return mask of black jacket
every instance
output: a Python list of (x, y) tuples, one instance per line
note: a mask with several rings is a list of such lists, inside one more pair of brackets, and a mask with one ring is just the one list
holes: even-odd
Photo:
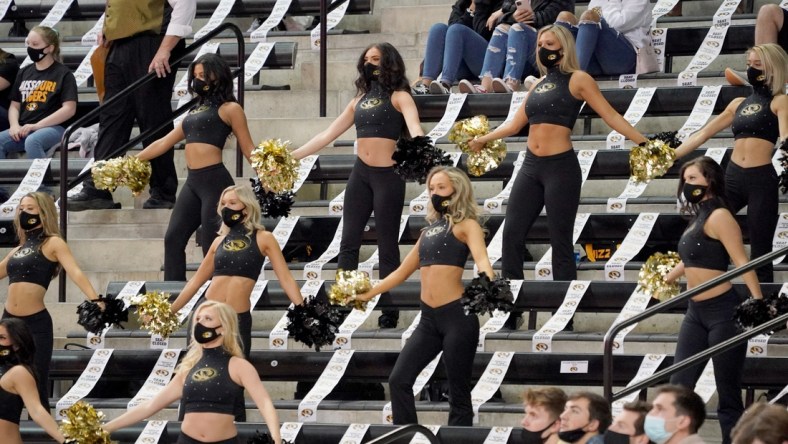
[[(555, 22), (558, 14), (562, 11), (568, 11), (574, 13), (575, 7), (575, 0), (531, 0), (531, 6), (534, 12), (534, 22), (532, 26), (537, 29)], [(501, 8), (505, 14), (499, 19), (498, 24), (507, 24), (511, 25), (517, 23), (513, 16), (516, 9), (515, 0), (504, 0)]]
[(472, 16), (467, 10), (471, 4), (471, 0), (457, 0), (453, 6), (448, 23), (450, 25), (457, 23), (462, 24), (471, 28), (478, 34), (482, 36), (487, 40), (491, 39), (492, 30), (487, 29), (486, 23), (491, 14), (501, 8), (505, 0), (475, 0), (475, 11)]

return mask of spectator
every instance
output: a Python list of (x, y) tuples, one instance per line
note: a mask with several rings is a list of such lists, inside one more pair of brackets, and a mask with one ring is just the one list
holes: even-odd
[(527, 389), (523, 395), (525, 413), (521, 423), (523, 427), (522, 435), (524, 444), (558, 444), (559, 440), (558, 435), (560, 424), (560, 417), (566, 403), (567, 397), (563, 390), (553, 387), (547, 387), (539, 389)]
[(0, 49), (0, 132), (9, 129), (8, 115), (8, 111), (10, 104), (10, 97), (11, 87), (14, 83), (19, 70), (19, 65), (16, 57), (12, 54)]
[(690, 389), (682, 386), (674, 385), (664, 385), (657, 388), (656, 397), (652, 403), (652, 409), (646, 417), (644, 426), (645, 432), (650, 440), (657, 444), (705, 444), (704, 440), (697, 434), (706, 417), (705, 405), (700, 396)]
[(732, 440), (733, 444), (786, 444), (788, 441), (788, 412), (783, 405), (770, 404), (759, 402), (749, 407), (744, 413), (735, 427), (732, 432)]
[[(422, 75), (413, 87), (414, 94), (447, 94), (455, 81), (475, 77), (481, 72), (485, 48), (492, 34), (494, 24), (490, 16), (501, 7), (502, 0), (457, 0), (453, 6), (448, 24), (436, 23), (430, 28), (427, 41)], [(440, 73), (441, 81), (436, 80)]]
[(510, 92), (519, 90), (521, 82), (527, 75), (538, 75), (538, 68), (535, 61), (537, 32), (539, 28), (554, 22), (559, 12), (566, 10), (574, 10), (575, 4), (574, 0), (534, 0), (530, 2), (530, 8), (526, 7), (528, 0), (504, 0), (501, 9), (492, 14), (490, 20), (497, 24), (486, 50), (480, 75), (481, 85), (475, 86), (468, 80), (460, 80), (459, 89), (462, 93)]
[(68, 68), (60, 62), (60, 44), (58, 32), (48, 27), (36, 26), (30, 32), (26, 40), (27, 52), (33, 62), (20, 70), (11, 89), (10, 96), (11, 102), (8, 112), (9, 129), (0, 132), (0, 159), (5, 159), (9, 153), (25, 152), (30, 159), (45, 158), (48, 151), (59, 142), (66, 129), (61, 125), (76, 113), (78, 96), (75, 78)]
[[(776, 4), (765, 4), (760, 7), (756, 20), (754, 41), (755, 39), (755, 45), (762, 45), (768, 43), (774, 43), (779, 45), (788, 53), (788, 26), (784, 26), (788, 19), (788, 10), (782, 8)], [(725, 72), (725, 76), (729, 83), (736, 86), (749, 85), (749, 83), (746, 72), (736, 71), (730, 68), (726, 68)]]
[(602, 396), (589, 392), (577, 392), (568, 397), (564, 410), (560, 417), (560, 426), (558, 437), (562, 443), (577, 444), (604, 444), (603, 435), (611, 422), (611, 413), (609, 404)]
[[(652, 6), (650, 0), (591, 0), (587, 10), (577, 19), (572, 12), (564, 11), (559, 14), (556, 23), (566, 26), (575, 37), (580, 68), (592, 75), (615, 75), (635, 73), (638, 65), (638, 53), (642, 57), (655, 58), (653, 51), (647, 51), (652, 47), (649, 31), (652, 18), (651, 11)], [(655, 60), (642, 60), (642, 64), (655, 66)]]
[(646, 416), (651, 409), (651, 404), (640, 401), (625, 404), (621, 413), (614, 418), (604, 435), (604, 444), (649, 444), (649, 439), (645, 432), (644, 425)]
[[(135, 118), (142, 132), (164, 125), (162, 129), (143, 140), (142, 145), (146, 147), (172, 130), (174, 125), (165, 123), (173, 119), (171, 100), (177, 65), (170, 65), (171, 53), (181, 51), (185, 46), (182, 38), (192, 32), (191, 25), (196, 13), (196, 0), (152, 0), (143, 2), (136, 0), (107, 0), (104, 26), (98, 37), (98, 44), (109, 48), (104, 71), (105, 92), (104, 101), (108, 101), (124, 89), (150, 72), (156, 72), (156, 78), (138, 89), (134, 93), (104, 109), (100, 116), (99, 137), (93, 154), (96, 160), (107, 160), (116, 149), (128, 142)], [(153, 174), (150, 181), (151, 197), (143, 204), (143, 208), (173, 208), (178, 182), (173, 159), (173, 151), (169, 150), (152, 161)], [(117, 208), (110, 192), (97, 189), (89, 177), (84, 181), (82, 192), (68, 198), (68, 209), (74, 211)]]

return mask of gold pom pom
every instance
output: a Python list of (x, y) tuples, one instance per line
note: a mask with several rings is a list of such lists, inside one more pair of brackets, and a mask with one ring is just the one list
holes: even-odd
[(252, 152), (250, 157), (252, 166), (256, 171), (263, 187), (268, 191), (279, 193), (293, 189), (296, 180), (299, 164), (298, 160), (294, 159), (288, 148), (290, 141), (283, 142), (278, 139), (269, 139), (261, 142)]
[(676, 158), (675, 150), (661, 140), (657, 139), (649, 139), (645, 145), (635, 146), (630, 152), (629, 158), (631, 175), (631, 179), (637, 182), (647, 182), (653, 179), (664, 175), (672, 166)]
[(64, 413), (65, 419), (61, 421), (59, 428), (67, 440), (75, 440), (80, 444), (110, 444), (111, 442), (109, 433), (103, 430), (101, 422), (104, 418), (104, 413), (97, 411), (91, 405), (83, 401), (78, 401), (70, 407)]
[(643, 292), (661, 301), (667, 300), (676, 296), (680, 293), (680, 288), (678, 283), (667, 283), (664, 278), (669, 272), (679, 264), (680, 260), (679, 254), (675, 252), (659, 253), (659, 252), (650, 256), (640, 269), (638, 280), (638, 288)]
[(154, 291), (136, 296), (131, 302), (137, 306), (137, 312), (140, 324), (152, 334), (157, 334), (165, 338), (180, 327), (180, 323), (177, 314), (172, 312), (169, 300), (170, 294), (159, 291)]
[(97, 189), (113, 191), (119, 187), (124, 186), (129, 188), (134, 196), (138, 195), (143, 191), (150, 181), (152, 173), (151, 165), (149, 161), (145, 161), (133, 156), (119, 157), (103, 161), (97, 161), (91, 169), (93, 179)]
[(334, 305), (351, 306), (362, 311), (366, 310), (367, 301), (360, 301), (355, 299), (355, 296), (369, 291), (372, 287), (369, 277), (366, 273), (356, 270), (347, 271), (339, 270), (336, 275), (336, 282), (330, 287), (328, 295), (329, 302)]
[(490, 132), (489, 123), (487, 117), (483, 115), (479, 115), (456, 122), (451, 129), (448, 136), (449, 141), (457, 144), (458, 148), (464, 153), (468, 154), (467, 167), (469, 174), (476, 176), (480, 176), (498, 167), (505, 157), (507, 152), (507, 147), (504, 141), (500, 139), (488, 142), (484, 146), (479, 152), (471, 150), (469, 146), (469, 142)]

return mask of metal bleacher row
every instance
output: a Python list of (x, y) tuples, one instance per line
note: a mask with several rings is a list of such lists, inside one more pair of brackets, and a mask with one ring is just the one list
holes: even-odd
[[(577, 243), (615, 245), (624, 238), (642, 210), (661, 212), (642, 252), (626, 265), (626, 281), (610, 282), (604, 279), (604, 261), (581, 260), (578, 274), (592, 282), (577, 308), (575, 331), (559, 331), (553, 338), (556, 352), (544, 353), (531, 352), (535, 332), (559, 306), (571, 283), (530, 279), (540, 254), (524, 265), (527, 274), (515, 306), (526, 314), (526, 323), (518, 329), (505, 329), (487, 334), (485, 351), (476, 354), (473, 373), (474, 384), (496, 352), (516, 352), (501, 387), (501, 397), (480, 406), (480, 424), (471, 428), (441, 427), (438, 436), (446, 443), (481, 444), (492, 428), (517, 426), (523, 409), (518, 395), (525, 387), (555, 385), (570, 391), (585, 389), (599, 391), (603, 378), (602, 337), (635, 288), (636, 271), (650, 252), (673, 249), (687, 222), (674, 209), (679, 163), (652, 184), (657, 191), (629, 200), (626, 213), (607, 213), (600, 209), (629, 176), (628, 152), (599, 149), (584, 187), (580, 210), (591, 214)], [(132, 209), (125, 200), (123, 210), (103, 210), (69, 214), (69, 244), (97, 290), (116, 295), (128, 281), (146, 280), (142, 291), (162, 290), (176, 298), (185, 283), (159, 281), (164, 231), (170, 211)], [(287, 350), (268, 350), (269, 334), (290, 303), (276, 280), (272, 278), (253, 310), (253, 349), (250, 359), (273, 396), (282, 421), (294, 421), (301, 400), (296, 383), (312, 383), (320, 376), (332, 355), (329, 346), (317, 353), (290, 339)], [(282, 250), (300, 287), (303, 266), (326, 250), (340, 219), (327, 214), (328, 201), (340, 191), (353, 166), (350, 134), (321, 153), (297, 197), (292, 213), (301, 217)], [(369, 35), (361, 39), (335, 30), (329, 56), (338, 68), (328, 76), (353, 73), (359, 51), (372, 41), (392, 40), (407, 60), (409, 77), (422, 55), (427, 28), (412, 31), (407, 22), (423, 23), (415, 11), (426, 11), (435, 22), (445, 20), (451, 0), (437, 6), (435, 0), (351, 0), (346, 14), (369, 18)], [(676, 78), (685, 60), (695, 54), (709, 29), (710, 17), (719, 2), (695, 0), (687, 3), (700, 6), (700, 15), (677, 18), (662, 17), (658, 24), (669, 26), (665, 45), (666, 72), (638, 76), (639, 86), (659, 86), (638, 129), (646, 133), (675, 129), (691, 111), (702, 87), (662, 86)], [(267, 91), (252, 87), (247, 90), (245, 107), (272, 100), (282, 107), (272, 116), (249, 115), (253, 137), (280, 137), (290, 118), (301, 120), (291, 132), (301, 134), (329, 124), (300, 109), (289, 116), (286, 103), (315, 87), (301, 80), (313, 59), (296, 33), (272, 33), (279, 41), (269, 57), (264, 68), (277, 69), (276, 80), (292, 77), (293, 91)], [(419, 306), (419, 276), (414, 276), (379, 302), (374, 311), (396, 308), (403, 314), (397, 329), (378, 329), (374, 315), (352, 335), (355, 352), (342, 381), (357, 383), (385, 383), (398, 354), (402, 335)], [(123, 411), (152, 369), (160, 351), (148, 349), (148, 333), (131, 322), (126, 330), (112, 329), (106, 334), (106, 344), (115, 349), (97, 388), (85, 399), (112, 417)], [(393, 429), (380, 423), (384, 400), (372, 400), (344, 392), (321, 402), (316, 423), (304, 423), (296, 443), (336, 444), (351, 423), (371, 423), (365, 442)], [(51, 408), (85, 369), (92, 351), (62, 349), (66, 343), (85, 343), (85, 334), (76, 323), (75, 309), (83, 295), (70, 284), (66, 302), (56, 305), (51, 290), (46, 301), (56, 320), (56, 345), (49, 377), (54, 389)], [(623, 387), (633, 379), (645, 353), (666, 353), (661, 369), (671, 364), (678, 322), (687, 305), (679, 304), (627, 335), (625, 354), (614, 355), (613, 385)], [(744, 391), (748, 404), (767, 390), (783, 388), (788, 372), (788, 335), (780, 331), (769, 340), (767, 357), (746, 359)], [(527, 130), (507, 140), (510, 153), (496, 170), (472, 179), (480, 204), (511, 180), (517, 152), (523, 149)], [(752, 44), (754, 1), (744, 0), (746, 14), (734, 19), (721, 49), (722, 57), (740, 55)], [(578, 150), (603, 148), (608, 129), (590, 107), (584, 107), (572, 138)], [(494, 123), (506, 118), (512, 94), (468, 95), (458, 118), (485, 113)], [(1, 23), (24, 23), (29, 27), (46, 15), (54, 0), (17, 0)], [(424, 127), (439, 121), (446, 107), (447, 95), (414, 96)], [(274, 0), (236, 0), (229, 17), (233, 21), (268, 16)], [(103, 11), (105, 0), (74, 0), (63, 22), (95, 21)], [(16, 159), (0, 162), (0, 186), (12, 191), (24, 176), (32, 161)], [(598, 78), (605, 97), (620, 114), (626, 111), (636, 91), (609, 87), (613, 78)], [(448, 402), (427, 399), (416, 402), (422, 423), (445, 423)], [(88, 51), (74, 34), (64, 36), (64, 62), (74, 70)], [(546, 216), (541, 216), (528, 235), (528, 248), (537, 252), (549, 243)], [(410, 216), (400, 243), (403, 253), (412, 247), (425, 223), (421, 216)], [(732, 99), (750, 94), (748, 88), (722, 86), (714, 111), (718, 114)], [(252, 403), (247, 401), (251, 422), (237, 427), (243, 440), (264, 429)], [(292, 0), (289, 12), (294, 15), (317, 15), (320, 0)], [(713, 400), (707, 407), (711, 418), (702, 432), (708, 443), (720, 442)], [(173, 405), (160, 416), (171, 420), (161, 442), (174, 442), (180, 428)], [(25, 442), (46, 442), (42, 429), (30, 421), (22, 421), (21, 430)], [(12, 226), (0, 219), (0, 255), (15, 244)], [(56, 154), (42, 185), (53, 188), (60, 183), (60, 158)], [(81, 88), (80, 116), (97, 106), (91, 87)], [(334, 263), (325, 264), (318, 296), (323, 296), (333, 282)], [(362, 261), (376, 241), (374, 216), (365, 231)], [(136, 441), (144, 423), (113, 434), (122, 443)], [(218, 4), (218, 0), (198, 0), (198, 19), (208, 19)], [(561, 364), (570, 361), (588, 361), (587, 373), (561, 373)], [(779, 292), (788, 266), (779, 263), (775, 268), (779, 282), (765, 284), (764, 292)], [(503, 214), (486, 214), (489, 243), (503, 221)], [(718, 70), (699, 73), (700, 84), (725, 84)], [(87, 161), (73, 157), (68, 160), (68, 181), (76, 177)], [(235, 67), (235, 43), (222, 43), (220, 52)], [(3, 38), (17, 56), (25, 55), (19, 37)], [(730, 132), (715, 136), (712, 146), (732, 146)], [(195, 270), (201, 255), (190, 244), (188, 269)], [(184, 327), (171, 336), (174, 349), (184, 344), (186, 332)], [(112, 248), (111, 260), (99, 260), (95, 248)], [(446, 376), (441, 365), (432, 378), (438, 387)], [(746, 215), (737, 215), (747, 243)], [(266, 218), (264, 225), (272, 231), (280, 221)], [(522, 443), (520, 433), (512, 433), (507, 443)], [(473, 276), (470, 260), (465, 267), (465, 281)], [(739, 294), (747, 291), (738, 279), (733, 285)], [(443, 138), (438, 143), (448, 151), (456, 150)], [(409, 198), (423, 187), (409, 184)], [(730, 159), (730, 147), (722, 160), (723, 168)], [(417, 33), (412, 42), (401, 34)], [(254, 84), (263, 84), (266, 70)], [(588, 1), (577, 1), (580, 12)], [(225, 154), (227, 165), (236, 159)], [(700, 149), (688, 158), (704, 154)], [(464, 155), (458, 166), (465, 168)], [(135, 231), (134, 224), (147, 226)], [(247, 43), (246, 54), (254, 47)]]

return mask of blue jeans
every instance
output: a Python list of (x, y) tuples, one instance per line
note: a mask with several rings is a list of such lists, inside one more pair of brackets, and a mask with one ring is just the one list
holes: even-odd
[(47, 151), (59, 142), (65, 130), (62, 126), (57, 125), (40, 129), (31, 133), (26, 137), (17, 142), (12, 139), (8, 130), (0, 132), (0, 159), (5, 159), (9, 153), (20, 152), (26, 152), (28, 159), (44, 158), (47, 157)]
[(576, 40), (577, 55), (581, 69), (592, 75), (613, 75), (630, 74), (636, 72), (637, 54), (636, 50), (625, 36), (607, 24), (603, 17), (600, 23), (587, 22), (581, 21), (577, 27), (564, 22), (555, 22), (571, 31)]
[(438, 22), (431, 27), (428, 36), (424, 61), (423, 78), (433, 80), (440, 74), (443, 82), (447, 84), (452, 84), (459, 80), (476, 78), (481, 71), (487, 42), (484, 38), (469, 27), (459, 24), (448, 25)]
[[(537, 31), (532, 27), (526, 25), (514, 24), (508, 30), (506, 26), (499, 25), (495, 30), (487, 47), (480, 77), (502, 78), (508, 80), (522, 81), (528, 75), (538, 75), (538, 70), (535, 60), (535, 54)], [(502, 51), (505, 46), (507, 51)]]

